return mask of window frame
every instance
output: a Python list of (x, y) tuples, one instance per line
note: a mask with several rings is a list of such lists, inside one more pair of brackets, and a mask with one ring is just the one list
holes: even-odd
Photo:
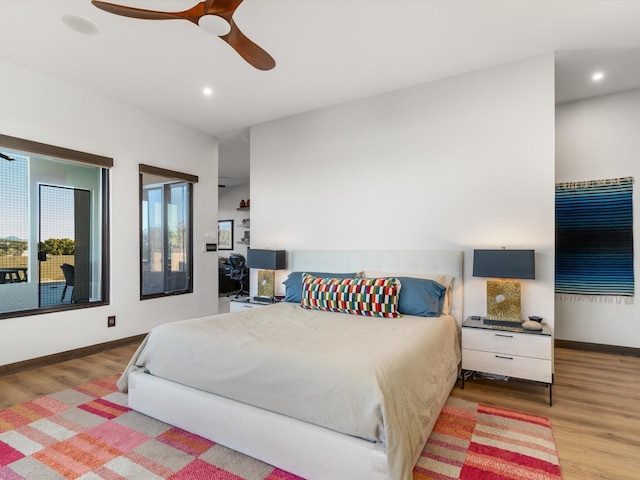
[[(0, 320), (12, 318), (52, 313), (56, 312), (104, 306), (110, 304), (110, 174), (109, 169), (113, 167), (114, 162), (112, 158), (10, 136), (0, 133), (0, 148), (14, 150), (26, 155), (35, 155), (47, 158), (53, 161), (60, 161), (81, 164), (87, 166), (92, 166), (100, 169), (100, 176), (101, 190), (100, 194), (101, 208), (101, 233), (99, 241), (101, 245), (101, 256), (100, 261), (101, 271), (100, 300), (95, 301), (64, 304), (7, 312), (0, 312)], [(37, 250), (32, 254), (37, 256)]]
[[(143, 164), (139, 164), (139, 278), (139, 288), (140, 300), (146, 300), (171, 296), (190, 294), (194, 292), (194, 244), (193, 205), (194, 189), (195, 185), (198, 181), (198, 176), (159, 167)], [(143, 232), (143, 211), (144, 189), (143, 174), (153, 175), (166, 178), (168, 180), (178, 180), (189, 184), (187, 199), (188, 212), (187, 216), (188, 220), (187, 243), (189, 248), (187, 254), (187, 286), (185, 289), (153, 293), (143, 294), (144, 272), (143, 259), (144, 261)], [(163, 239), (167, 233), (167, 226), (166, 221), (163, 225)], [(166, 183), (163, 187), (163, 192), (166, 187)], [(163, 199), (163, 207), (166, 204)]]

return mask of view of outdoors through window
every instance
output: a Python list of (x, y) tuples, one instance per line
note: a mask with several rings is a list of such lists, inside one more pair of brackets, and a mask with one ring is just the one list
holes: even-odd
[(192, 291), (191, 264), (191, 241), (190, 206), (191, 184), (188, 182), (166, 179), (153, 175), (143, 174), (141, 231), (142, 251), (142, 296), (155, 296), (165, 294), (172, 294)]
[(103, 191), (107, 177), (101, 167), (48, 158), (41, 156), (1, 149), (0, 172), (0, 317), (11, 313), (56, 308), (90, 302), (102, 303), (103, 298), (102, 245)]
[(0, 159), (0, 216), (1, 220), (0, 225), (0, 284), (12, 282), (26, 282), (28, 277), (29, 242), (28, 181), (28, 157), (20, 155), (12, 154), (10, 160)]
[[(90, 261), (85, 248), (85, 255), (80, 251), (76, 252), (76, 233), (82, 237), (78, 243), (90, 244), (89, 216), (90, 192), (80, 189), (46, 185), (40, 185), (39, 208), (40, 214), (38, 254), (39, 254), (40, 306), (54, 305), (64, 303), (89, 302)], [(84, 275), (78, 275), (82, 271)]]

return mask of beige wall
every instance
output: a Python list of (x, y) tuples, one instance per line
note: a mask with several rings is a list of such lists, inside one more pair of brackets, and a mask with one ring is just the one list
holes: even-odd
[(251, 166), (252, 246), (256, 248), (309, 249), (453, 249), (465, 252), (464, 314), (486, 314), (485, 280), (471, 277), (473, 248), (529, 248), (536, 249), (537, 279), (522, 282), (523, 315), (539, 315), (554, 324), (554, 55), (537, 57), (258, 125), (251, 128)]
[[(0, 133), (12, 136), (114, 158), (114, 166), (111, 170), (110, 226), (111, 256), (111, 302), (108, 306), (0, 320), (0, 365), (7, 364), (144, 333), (158, 324), (217, 312), (217, 256), (197, 249), (194, 254), (194, 294), (139, 301), (139, 273), (138, 164), (143, 163), (165, 168), (175, 169), (199, 176), (199, 183), (194, 186), (194, 236), (196, 245), (202, 245), (208, 232), (217, 231), (217, 201), (218, 144), (215, 139), (191, 129), (78, 88), (72, 85), (10, 63), (0, 59), (0, 94), (2, 98), (0, 113)], [(117, 315), (117, 327), (107, 328), (108, 315)]]
[[(640, 163), (637, 158), (640, 147), (640, 137), (637, 132), (640, 125), (640, 89), (599, 97), (587, 100), (562, 104), (557, 107), (556, 126), (556, 178), (557, 182), (603, 179), (632, 176), (636, 179), (640, 178)], [(633, 304), (579, 301), (556, 300), (557, 337), (566, 340), (640, 348), (640, 306), (637, 302)], [(640, 217), (640, 206), (636, 183), (634, 189), (634, 224), (638, 224)], [(638, 231), (636, 226), (634, 230), (635, 272), (640, 271), (640, 259), (638, 255)], [(636, 272), (636, 293), (638, 277)]]

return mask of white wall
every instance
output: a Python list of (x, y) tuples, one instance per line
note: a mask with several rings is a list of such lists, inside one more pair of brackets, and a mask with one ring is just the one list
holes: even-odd
[[(603, 179), (631, 176), (637, 180), (640, 176), (640, 162), (637, 155), (640, 150), (640, 89), (627, 92), (599, 97), (593, 99), (558, 105), (556, 119), (556, 182)], [(640, 304), (594, 303), (556, 300), (556, 338), (575, 341), (640, 348)], [(636, 293), (640, 263), (638, 244), (638, 229), (634, 227), (634, 269), (636, 273)], [(640, 205), (636, 182), (634, 189), (634, 222), (636, 226), (640, 220)]]
[[(139, 273), (138, 164), (143, 163), (199, 175), (199, 181), (194, 190), (194, 232), (196, 246), (203, 243), (207, 232), (217, 232), (217, 191), (218, 145), (215, 139), (193, 130), (78, 88), (66, 83), (0, 60), (0, 133), (12, 136), (115, 158), (111, 172), (111, 303), (107, 306), (0, 320), (0, 365), (11, 363), (144, 333), (159, 324), (180, 319), (217, 313), (217, 295), (212, 294), (218, 290), (217, 254), (203, 253), (198, 247), (194, 254), (194, 294), (139, 301)], [(117, 315), (116, 328), (107, 328), (107, 315)]]
[(247, 245), (239, 244), (238, 241), (243, 238), (247, 229), (242, 227), (242, 220), (250, 217), (250, 210), (246, 211), (237, 211), (242, 200), (246, 201), (250, 198), (249, 189), (250, 191), (249, 183), (245, 183), (237, 186), (229, 186), (219, 189), (219, 199), (218, 212), (219, 220), (225, 220), (234, 219), (234, 244), (232, 250), (223, 250), (219, 251), (219, 256), (226, 257), (233, 253), (237, 253), (246, 257), (247, 253)]
[(465, 255), (465, 315), (486, 313), (485, 280), (471, 277), (473, 248), (534, 248), (537, 255), (537, 280), (523, 282), (523, 315), (542, 315), (552, 326), (554, 314), (554, 55), (546, 55), (258, 125), (251, 128), (251, 162), (252, 248), (310, 249), (461, 249)]

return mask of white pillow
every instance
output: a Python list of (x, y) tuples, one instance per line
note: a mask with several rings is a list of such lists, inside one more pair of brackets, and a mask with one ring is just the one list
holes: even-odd
[(424, 279), (429, 279), (435, 281), (445, 287), (446, 291), (442, 313), (448, 315), (451, 311), (451, 299), (450, 290), (452, 287), (454, 277), (450, 275), (438, 274), (405, 273), (371, 271), (367, 270), (363, 273), (366, 278), (393, 277), (410, 277)]

